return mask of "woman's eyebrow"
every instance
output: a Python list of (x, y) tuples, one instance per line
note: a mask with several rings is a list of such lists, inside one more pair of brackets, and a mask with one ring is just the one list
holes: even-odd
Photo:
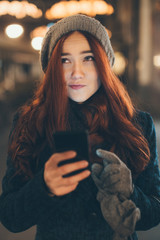
[(82, 51), (81, 54), (90, 53), (94, 53), (90, 50), (85, 50), (87, 51)]
[[(86, 50), (79, 53), (81, 54), (92, 53), (92, 54), (94, 53), (90, 50)], [(61, 56), (72, 55), (72, 54), (65, 52), (67, 53), (61, 53)]]
[(61, 53), (61, 56), (72, 55), (69, 53)]

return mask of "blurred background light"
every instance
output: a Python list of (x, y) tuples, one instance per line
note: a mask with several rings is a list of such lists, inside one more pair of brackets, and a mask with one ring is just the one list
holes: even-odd
[(36, 37), (44, 37), (49, 27), (44, 25), (42, 26), (40, 26), (34, 29), (30, 34), (31, 39), (35, 38)]
[(22, 26), (18, 24), (10, 24), (12, 25), (8, 25), (5, 30), (6, 33), (9, 38), (17, 38), (21, 36), (23, 34), (24, 30)]
[(121, 75), (123, 74), (125, 70), (127, 65), (127, 61), (123, 54), (120, 52), (115, 52), (115, 63), (113, 67), (113, 70), (115, 74), (120, 76)]
[(8, 1), (1, 1), (0, 4), (0, 16), (7, 15), (7, 14), (13, 16), (14, 16), (19, 19), (26, 17), (27, 15), (33, 18), (40, 18), (42, 15), (42, 10), (37, 8), (37, 6), (32, 3), (30, 3), (27, 1)]
[(61, 1), (57, 3), (54, 4), (51, 8), (47, 10), (45, 14), (46, 18), (50, 20), (53, 19), (57, 19), (69, 16), (75, 14), (79, 13), (86, 14), (92, 16), (94, 16), (98, 14), (101, 15), (111, 15), (114, 11), (114, 9), (111, 4), (106, 3), (104, 0), (82, 0), (78, 1), (74, 0), (76, 1)]
[(110, 30), (105, 27), (106, 30), (109, 37), (110, 39), (112, 37), (112, 33), (111, 30)]
[(43, 41), (43, 37), (34, 37), (31, 42), (31, 44), (33, 48), (33, 49), (37, 50), (37, 51), (41, 49), (42, 41)]
[(30, 34), (31, 40), (32, 38), (31, 42), (31, 46), (34, 48), (32, 49), (39, 51), (41, 48), (42, 42), (44, 37), (46, 33), (49, 28), (48, 26), (42, 25), (44, 26), (40, 26), (34, 29)]
[(160, 68), (160, 53), (159, 55), (155, 55), (153, 58), (153, 62), (154, 66)]

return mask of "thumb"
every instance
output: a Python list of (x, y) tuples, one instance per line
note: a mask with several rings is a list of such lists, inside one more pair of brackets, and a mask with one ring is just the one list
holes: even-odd
[(91, 170), (92, 174), (91, 175), (94, 182), (96, 184), (97, 188), (101, 188), (102, 183), (101, 182), (100, 178), (99, 177), (103, 169), (103, 166), (97, 163), (95, 163), (91, 166)]
[(92, 172), (92, 174), (93, 174), (98, 177), (100, 176), (103, 169), (103, 166), (101, 164), (96, 163), (92, 164), (91, 168)]

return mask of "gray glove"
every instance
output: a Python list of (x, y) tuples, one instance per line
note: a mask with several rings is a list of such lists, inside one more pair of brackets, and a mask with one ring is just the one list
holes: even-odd
[(124, 240), (134, 232), (136, 223), (140, 218), (140, 211), (132, 201), (127, 199), (123, 201), (120, 201), (117, 195), (113, 194), (108, 194), (106, 193), (102, 190), (100, 190), (97, 195), (97, 199), (100, 203), (102, 213), (104, 218), (114, 231), (115, 232), (113, 238), (115, 240)]
[(106, 192), (119, 194), (125, 196), (123, 197), (129, 198), (131, 194), (133, 191), (133, 186), (132, 181), (131, 172), (126, 165), (126, 164), (121, 161), (117, 155), (111, 152), (104, 150), (98, 149), (97, 152), (96, 152), (99, 157), (103, 159), (104, 168), (103, 171), (100, 171), (100, 175), (98, 176), (96, 176), (100, 178), (100, 188), (104, 189)]
[(97, 153), (98, 156), (103, 158), (104, 166), (96, 163), (92, 165), (92, 177), (95, 183), (99, 190), (97, 195), (97, 199), (100, 203), (101, 208), (104, 218), (111, 227), (115, 232), (113, 239), (116, 240), (126, 240), (128, 236), (132, 234), (134, 231), (136, 223), (140, 218), (140, 211), (135, 205), (132, 201), (127, 199), (133, 191), (131, 175), (130, 171), (124, 163), (114, 154), (107, 151), (102, 150), (98, 150)]

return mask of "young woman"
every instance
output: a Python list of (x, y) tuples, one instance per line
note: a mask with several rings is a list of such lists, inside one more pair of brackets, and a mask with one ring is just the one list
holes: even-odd
[[(113, 74), (112, 68), (114, 61), (114, 54), (105, 28), (96, 19), (81, 15), (75, 15), (63, 19), (51, 27), (44, 39), (41, 54), (42, 67), (45, 73), (44, 78), (31, 101), (20, 109), (14, 117), (13, 126), (10, 136), (6, 175), (3, 180), (3, 192), (0, 199), (0, 219), (4, 226), (13, 232), (23, 231), (37, 224), (36, 240), (85, 240), (138, 239), (135, 230), (146, 230), (160, 223), (160, 180), (154, 126), (151, 116), (147, 113), (139, 111), (134, 108), (125, 88), (117, 77)], [(87, 130), (89, 134), (91, 170), (85, 170), (89, 162), (85, 159), (80, 161), (59, 166), (60, 162), (76, 157), (77, 152), (73, 151), (59, 153), (55, 152), (54, 138), (53, 134), (58, 131), (78, 131), (83, 131)], [(73, 176), (63, 177), (77, 170), (83, 170)]]

